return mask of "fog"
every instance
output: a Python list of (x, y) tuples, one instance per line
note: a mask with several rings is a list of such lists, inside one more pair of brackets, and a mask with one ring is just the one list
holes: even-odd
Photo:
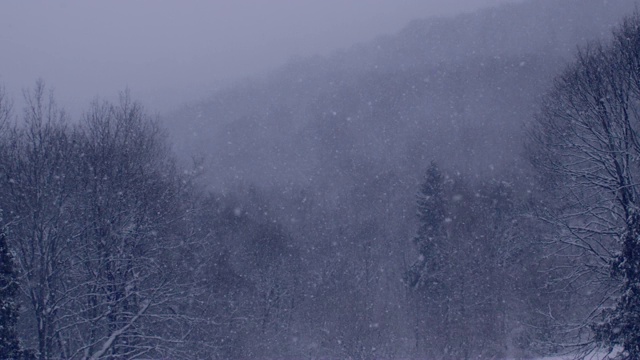
[(76, 359), (540, 359), (640, 359), (639, 311), (640, 267), (640, 185), (640, 106), (640, 0), (421, 0), (67, 1), (0, 1), (0, 359), (41, 360)]
[(415, 18), (451, 15), (500, 3), (509, 0), (369, 0), (365, 1), (315, 0), (170, 1), (166, 0), (112, 1), (84, 1), (76, 0), (40, 1), (4, 1), (0, 3), (0, 80), (18, 101), (21, 89), (31, 87), (37, 78), (41, 78), (54, 87), (60, 101), (75, 115), (95, 96), (109, 97), (127, 87), (151, 110), (164, 111), (203, 97), (209, 92), (235, 79), (258, 74), (283, 64), (293, 57), (302, 57), (317, 54), (325, 55), (334, 50), (370, 40), (380, 35), (394, 33)]

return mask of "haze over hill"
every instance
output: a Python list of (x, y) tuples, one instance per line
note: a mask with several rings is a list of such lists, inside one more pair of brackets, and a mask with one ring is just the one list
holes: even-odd
[[(470, 232), (458, 235), (465, 239), (494, 238), (495, 243), (459, 245), (466, 256), (462, 263), (488, 264), (482, 246), (495, 247), (496, 251), (516, 254), (507, 267), (488, 271), (507, 271), (511, 280), (505, 303), (504, 337), (499, 330), (487, 327), (488, 338), (477, 337), (478, 331), (502, 316), (460, 299), (460, 308), (474, 308), (476, 318), (464, 318), (451, 330), (471, 339), (464, 347), (475, 353), (498, 351), (489, 344), (504, 344), (515, 357), (528, 352), (537, 337), (522, 324), (546, 321), (532, 314), (529, 305), (543, 299), (517, 298), (542, 285), (543, 278), (529, 277), (541, 263), (534, 260), (536, 251), (529, 235), (500, 240), (479, 230), (497, 220), (480, 219), (496, 209), (484, 210), (471, 199), (490, 199), (504, 190), (510, 204), (522, 204), (537, 186), (523, 153), (525, 125), (530, 123), (543, 95), (580, 46), (597, 39), (609, 38), (612, 28), (635, 9), (636, 1), (570, 0), (535, 0), (483, 10), (450, 18), (415, 20), (397, 33), (324, 56), (299, 59), (263, 76), (243, 81), (166, 117), (178, 154), (204, 158), (203, 183), (211, 190), (234, 198), (238, 194), (260, 192), (262, 201), (272, 204), (264, 215), (249, 202), (240, 206), (255, 216), (283, 225), (301, 248), (301, 258), (325, 287), (311, 289), (310, 312), (303, 316), (309, 325), (318, 322), (316, 309), (347, 301), (356, 315), (335, 314), (323, 320), (327, 341), (351, 338), (363, 351), (342, 347), (342, 356), (373, 356), (390, 351), (396, 356), (413, 345), (412, 321), (403, 283), (399, 281), (416, 256), (411, 240), (416, 227), (414, 196), (429, 162), (436, 161), (448, 174), (455, 200), (462, 197), (467, 208), (449, 219)], [(498, 297), (494, 285), (480, 283), (481, 288), (459, 288), (460, 293), (472, 292), (491, 303)], [(380, 289), (374, 294), (362, 290), (358, 273)], [(465, 284), (464, 273), (475, 267), (462, 267), (460, 275), (448, 280)], [(379, 324), (375, 331), (362, 331), (369, 324)], [(517, 211), (511, 207), (511, 221), (515, 222)], [(477, 274), (471, 273), (466, 280), (472, 282)], [(316, 344), (311, 336), (308, 346)]]
[(424, 157), (442, 160), (461, 170), (486, 176), (495, 166), (511, 166), (519, 157), (523, 124), (530, 119), (537, 105), (536, 100), (548, 87), (552, 78), (575, 53), (579, 45), (608, 36), (621, 17), (633, 11), (635, 1), (561, 1), (542, 0), (501, 6), (451, 18), (415, 20), (396, 35), (383, 37), (327, 56), (300, 59), (259, 78), (250, 79), (214, 94), (210, 98), (167, 117), (167, 124), (176, 134), (175, 142), (180, 153), (206, 155), (213, 181), (257, 181), (263, 185), (291, 181), (304, 183), (350, 163), (369, 163), (380, 169), (392, 169), (416, 176), (424, 166)]
[[(29, 56), (0, 58), (0, 70), (9, 63), (8, 89), (22, 81), (21, 71), (37, 65), (54, 87), (64, 86), (59, 104), (74, 107), (97, 83), (101, 92), (126, 82), (134, 88), (114, 101), (95, 101), (85, 107), (85, 115), (69, 121), (42, 81), (24, 94), (25, 103), (12, 108), (10, 98), (0, 87), (0, 340), (0, 358), (33, 359), (271, 359), (533, 359), (569, 353), (581, 358), (624, 350), (618, 355), (626, 360), (640, 357), (640, 335), (637, 327), (640, 304), (640, 214), (640, 166), (640, 17), (637, 0), (589, 0), (461, 1), (441, 13), (457, 16), (417, 18), (404, 11), (431, 2), (371, 0), (372, 8), (360, 14), (355, 11), (363, 2), (317, 1), (309, 8), (280, 0), (261, 2), (244, 15), (257, 23), (247, 29), (233, 19), (221, 19), (229, 33), (208, 34), (216, 8), (243, 10), (241, 2), (189, 2), (202, 12), (191, 18), (189, 9), (165, 1), (92, 3), (68, 1), (43, 5), (51, 14), (36, 13), (24, 26), (28, 41), (15, 41)], [(320, 48), (304, 43), (307, 33), (278, 45), (302, 54), (280, 67), (280, 51), (262, 58), (251, 50), (217, 56), (207, 42), (251, 32), (261, 48), (261, 20), (289, 35), (288, 21), (332, 22), (322, 17), (346, 6), (351, 11), (335, 15), (348, 22), (361, 15), (367, 37), (377, 10), (391, 33), (357, 43), (355, 33), (338, 38), (345, 24), (336, 27)], [(135, 101), (139, 83), (151, 92), (167, 83), (175, 96), (163, 103), (168, 109), (185, 98), (200, 97), (157, 119), (153, 101), (142, 95), (150, 112)], [(230, 73), (261, 72), (214, 90), (200, 86), (227, 69)], [(276, 10), (287, 5), (310, 13), (294, 20)], [(88, 61), (70, 61), (79, 53), (75, 36), (86, 30), (82, 42)], [(62, 25), (48, 33), (27, 26), (32, 23)], [(71, 23), (55, 14), (92, 14)], [(30, 10), (32, 4), (20, 2), (8, 8)], [(156, 16), (139, 4), (158, 4)], [(51, 53), (63, 60), (47, 68)], [(69, 34), (69, 42), (52, 41), (59, 34)], [(503, 5), (460, 14), (491, 3)], [(97, 29), (109, 29), (120, 36), (101, 35)], [(110, 28), (113, 19), (126, 21)], [(2, 31), (0, 39), (14, 41)]]
[(75, 118), (94, 96), (110, 98), (127, 87), (153, 111), (168, 111), (188, 101), (192, 101), (232, 81), (271, 70), (295, 56), (325, 55), (336, 49), (369, 40), (378, 35), (397, 31), (408, 21), (420, 16), (442, 16), (467, 11), (510, 0), (375, 0), (346, 2), (337, 0), (206, 1), (141, 0), (133, 2), (124, 0), (96, 1), (61, 0), (57, 1), (3, 1), (0, 5), (0, 41), (4, 55), (0, 61), (0, 79), (17, 101), (21, 101), (21, 90), (30, 87), (39, 76), (56, 87), (58, 96)]

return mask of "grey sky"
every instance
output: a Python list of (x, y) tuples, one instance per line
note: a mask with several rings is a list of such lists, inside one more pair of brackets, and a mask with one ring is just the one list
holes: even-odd
[(0, 81), (15, 98), (39, 77), (55, 88), (58, 99), (76, 115), (94, 96), (110, 97), (128, 86), (135, 97), (142, 100), (150, 109), (162, 111), (178, 106), (183, 102), (205, 96), (204, 92), (228, 80), (259, 73), (284, 63), (293, 56), (322, 54), (397, 31), (414, 18), (451, 15), (514, 0), (223, 0), (55, 0), (5, 0), (0, 3)]

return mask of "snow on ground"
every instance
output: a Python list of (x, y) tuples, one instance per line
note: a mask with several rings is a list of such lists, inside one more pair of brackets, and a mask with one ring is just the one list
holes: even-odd
[(600, 354), (595, 354), (589, 355), (583, 358), (576, 358), (576, 356), (566, 355), (545, 357), (537, 359), (538, 360), (573, 360), (577, 359), (588, 360), (602, 360), (611, 359), (611, 357), (607, 357), (605, 353), (598, 353)]

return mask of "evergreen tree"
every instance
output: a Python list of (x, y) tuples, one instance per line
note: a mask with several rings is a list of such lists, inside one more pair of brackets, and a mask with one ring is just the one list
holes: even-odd
[(444, 226), (446, 221), (446, 207), (444, 178), (437, 164), (433, 161), (427, 169), (425, 178), (417, 195), (417, 216), (420, 222), (417, 233), (413, 240), (418, 250), (419, 257), (404, 274), (404, 283), (411, 288), (415, 301), (415, 328), (416, 352), (429, 357), (439, 357), (448, 352), (447, 341), (450, 337), (448, 324), (449, 306), (444, 287), (447, 274), (445, 268), (446, 256), (444, 252), (447, 240)]
[(412, 266), (405, 275), (405, 283), (412, 288), (419, 288), (424, 286), (426, 279), (430, 274), (439, 269), (442, 257), (441, 243), (444, 236), (445, 208), (444, 183), (444, 179), (438, 166), (435, 162), (431, 162), (423, 182), (417, 195), (417, 215), (420, 223), (418, 231), (413, 240), (418, 249), (419, 255), (419, 259)]
[(9, 251), (4, 233), (0, 232), (0, 359), (16, 359), (20, 357), (20, 349), (15, 327), (17, 322), (18, 312), (17, 305), (14, 298), (18, 290), (15, 273), (13, 267), (13, 258)]

